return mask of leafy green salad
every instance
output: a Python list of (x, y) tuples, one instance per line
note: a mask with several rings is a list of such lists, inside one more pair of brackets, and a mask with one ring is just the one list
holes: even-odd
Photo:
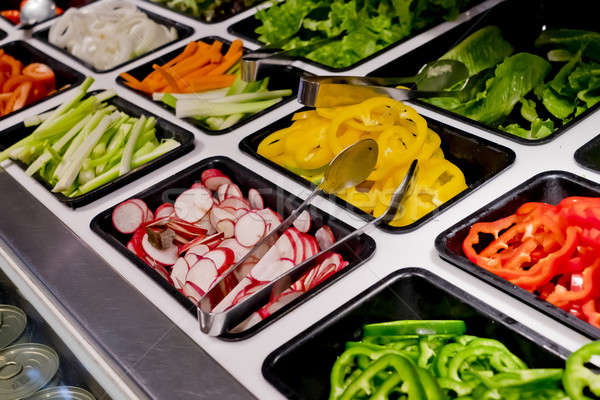
[[(469, 100), (462, 102), (456, 97), (435, 98), (424, 101), (490, 126), (529, 140), (538, 140), (549, 135), (600, 101), (600, 33), (568, 29), (546, 30), (536, 39), (535, 45), (545, 57), (525, 52), (515, 53), (512, 45), (503, 38), (500, 29), (495, 26), (487, 26), (472, 34), (439, 59), (456, 59), (466, 65), (471, 76), (489, 69), (491, 77), (485, 82), (485, 87)], [(464, 82), (458, 82), (451, 90), (459, 89)]]
[(254, 17), (263, 23), (255, 31), (260, 35), (259, 40), (264, 43), (281, 45), (283, 49), (288, 50), (309, 45), (316, 41), (334, 37), (346, 32), (342, 38), (331, 42), (307, 54), (306, 58), (331, 67), (340, 68), (347, 67), (413, 33), (445, 20), (455, 19), (460, 11), (479, 0), (291, 0), (287, 0), (258, 11)]

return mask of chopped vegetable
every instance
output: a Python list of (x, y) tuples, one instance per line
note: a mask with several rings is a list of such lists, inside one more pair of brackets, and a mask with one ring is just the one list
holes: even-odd
[(25, 66), (18, 60), (12, 56), (4, 53), (4, 50), (0, 49), (0, 116), (7, 115), (20, 109), (55, 92), (56, 88), (56, 84), (54, 71), (45, 64), (37, 63), (32, 63)]
[(476, 1), (470, 0), (446, 0), (442, 1), (416, 0), (403, 0), (399, 1), (381, 0), (370, 1), (358, 0), (288, 0), (257, 11), (255, 18), (262, 23), (256, 30), (262, 43), (277, 44), (284, 43), (282, 47), (287, 50), (308, 45), (324, 38), (334, 37), (346, 30), (347, 34), (342, 38), (327, 44), (307, 54), (308, 59), (336, 68), (347, 67), (402, 39), (442, 21), (456, 18), (460, 12)]
[(152, 95), (154, 100), (159, 101), (175, 109), (176, 115), (181, 118), (192, 117), (208, 129), (217, 131), (229, 128), (241, 120), (277, 104), (293, 93), (290, 89), (268, 91), (269, 79), (248, 83), (241, 80), (238, 71), (239, 63), (243, 50), (243, 43), (239, 40), (234, 41), (223, 56), (222, 51), (223, 44), (216, 40), (210, 45), (201, 41), (189, 43), (181, 53), (161, 66), (154, 65), (154, 71), (140, 80), (125, 72), (120, 75), (128, 86), (136, 90)]
[[(600, 198), (576, 197), (569, 197), (564, 199), (556, 206), (544, 203), (525, 203), (513, 214), (496, 221), (475, 223), (471, 228), (463, 243), (464, 254), (475, 264), (537, 295), (556, 306), (599, 328), (600, 324), (596, 305), (600, 297), (600, 214)], [(481, 251), (479, 243), (487, 243), (488, 238), (492, 240)]]
[[(539, 48), (547, 50), (547, 61), (537, 55), (525, 52), (512, 55), (513, 47), (502, 36), (498, 26), (487, 26), (473, 33), (441, 58), (459, 60), (467, 66), (471, 76), (484, 69), (494, 68), (495, 72), (475, 98), (462, 103), (458, 98), (449, 97), (424, 100), (437, 106), (529, 140), (542, 139), (600, 101), (600, 63), (600, 33), (586, 31), (562, 29), (543, 31), (534, 44)], [(520, 116), (512, 110), (520, 104)], [(450, 91), (460, 87), (464, 82), (458, 82)]]
[(223, 0), (219, 1), (205, 0), (152, 0), (153, 2), (160, 3), (176, 11), (182, 12), (201, 19), (207, 22), (218, 22), (233, 16), (265, 0)]
[[(69, 197), (75, 197), (86, 193), (178, 147), (180, 143), (173, 139), (158, 140), (155, 134), (154, 119), (142, 116), (138, 119), (119, 111), (113, 106), (108, 105), (103, 102), (116, 94), (112, 90), (84, 98), (94, 79), (88, 77), (72, 100), (64, 103), (53, 111), (30, 121), (30, 125), (39, 125), (31, 134), (0, 153), (0, 162), (9, 158), (28, 164), (26, 172), (30, 176), (36, 173), (53, 187), (52, 192), (60, 192)], [(136, 125), (139, 131), (136, 136), (131, 132)]]
[(168, 28), (155, 22), (133, 4), (128, 2), (113, 1), (101, 1), (91, 8), (78, 9), (71, 8), (55, 21), (50, 29), (48, 38), (50, 43), (65, 49), (74, 56), (90, 64), (99, 70), (107, 70), (177, 39), (177, 32), (175, 28)]
[(418, 157), (420, 167), (417, 173), (414, 190), (405, 200), (403, 210), (389, 225), (402, 226), (411, 224), (467, 188), (464, 176), (460, 169), (446, 159), (440, 147), (441, 140), (437, 134), (428, 128), (425, 120), (412, 108), (402, 103), (386, 97), (378, 97), (369, 99), (357, 105), (333, 108), (321, 108), (294, 114), (292, 125), (269, 135), (258, 146), (257, 153), (316, 184), (322, 180), (325, 168), (334, 157), (346, 147), (363, 138), (371, 138), (377, 141), (379, 146), (379, 158), (374, 170), (364, 183), (341, 192), (338, 196), (351, 204), (376, 217), (382, 214), (387, 208), (395, 191), (413, 159)]
[[(213, 285), (239, 261), (266, 235), (278, 226), (283, 220), (279, 214), (266, 207), (258, 190), (250, 188), (247, 200), (238, 186), (219, 169), (207, 169), (201, 175), (201, 181), (179, 195), (173, 204), (164, 202), (153, 214), (142, 199), (130, 199), (115, 207), (112, 217), (113, 224), (120, 233), (133, 235), (127, 247), (146, 263), (158, 272), (193, 303), (197, 303)], [(251, 256), (235, 274), (238, 284), (234, 281), (227, 296), (216, 306), (215, 310), (226, 309), (244, 300), (267, 282), (319, 252), (320, 248), (315, 237), (308, 233), (310, 226), (310, 216), (303, 215), (301, 226), (302, 230), (290, 226), (271, 246), (267, 253), (260, 259)], [(246, 330), (348, 265), (339, 253), (331, 253), (276, 298), (272, 299), (237, 327), (236, 331)], [(330, 228), (324, 225), (318, 229), (332, 234), (327, 245), (336, 241)]]
[[(365, 335), (361, 341), (346, 343), (346, 349), (337, 359), (332, 368), (330, 378), (330, 400), (363, 399), (383, 399), (387, 398), (441, 400), (459, 399), (482, 400), (488, 399), (525, 400), (543, 399), (562, 400), (577, 400), (590, 399), (584, 394), (589, 389), (597, 397), (599, 378), (585, 365), (594, 356), (600, 355), (600, 342), (593, 342), (572, 353), (567, 360), (565, 369), (557, 368), (529, 369), (525, 363), (498, 340), (465, 335), (465, 321), (396, 321), (384, 323), (395, 327), (411, 327), (402, 330), (413, 333), (381, 332), (376, 337), (365, 334), (382, 324), (369, 324), (364, 327)], [(431, 326), (442, 327), (451, 326), (462, 327), (462, 329), (446, 333), (428, 332)]]

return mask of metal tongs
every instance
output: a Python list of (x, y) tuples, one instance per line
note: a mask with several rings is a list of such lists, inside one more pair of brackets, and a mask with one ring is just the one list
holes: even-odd
[[(361, 234), (371, 226), (390, 222), (395, 216), (403, 199), (409, 190), (417, 169), (417, 160), (415, 159), (411, 164), (403, 180), (394, 193), (389, 207), (381, 216), (370, 221), (346, 236), (339, 239), (331, 246), (323, 250), (273, 279), (242, 301), (223, 311), (217, 312), (213, 311), (214, 306), (227, 295), (224, 285), (226, 277), (221, 278), (220, 283), (213, 287), (200, 301), (198, 308), (198, 317), (201, 331), (211, 336), (218, 336), (230, 331), (246, 319), (271, 299), (279, 295), (300, 278), (311, 268), (328, 256), (328, 252), (335, 251), (351, 239)], [(281, 235), (289, 227), (319, 190), (315, 190), (279, 227), (272, 232), (232, 269), (242, 264), (244, 260), (252, 255), (256, 256), (261, 244), (274, 235)], [(234, 273), (229, 270), (228, 275)], [(366, 139), (375, 143), (370, 139)]]
[(242, 56), (241, 71), (242, 80), (249, 82), (255, 81), (257, 79), (261, 65), (290, 65), (299, 57), (307, 54), (327, 44), (340, 39), (347, 33), (345, 31), (333, 37), (323, 39), (304, 46), (288, 50), (283, 50), (282, 48), (286, 41), (275, 44), (270, 44), (248, 53)]

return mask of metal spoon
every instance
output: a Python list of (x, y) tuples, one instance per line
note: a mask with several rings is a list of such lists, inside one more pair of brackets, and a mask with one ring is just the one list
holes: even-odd
[(331, 251), (337, 251), (342, 245), (352, 238), (361, 234), (371, 226), (382, 223), (389, 223), (395, 216), (405, 196), (410, 190), (413, 179), (416, 175), (417, 165), (417, 160), (413, 160), (403, 180), (396, 190), (386, 211), (379, 217), (367, 223), (339, 240), (328, 248), (323, 250), (275, 278), (244, 300), (223, 312), (212, 312), (210, 296), (213, 289), (202, 299), (198, 308), (198, 317), (201, 331), (211, 336), (218, 336), (233, 329), (271, 299), (277, 297), (311, 268), (328, 256)]
[(341, 39), (346, 34), (345, 30), (335, 36), (316, 41), (307, 45), (288, 50), (281, 50), (286, 42), (284, 41), (280, 43), (266, 45), (254, 51), (249, 52), (242, 57), (241, 70), (241, 76), (243, 81), (251, 82), (256, 80), (261, 65), (265, 64), (274, 65), (291, 65), (295, 60), (295, 58), (305, 55), (327, 44)]
[(56, 15), (56, 5), (53, 0), (28, 0), (23, 6), (20, 12), (20, 22), (19, 29), (29, 29), (35, 24), (46, 20)]
[(403, 89), (386, 86), (398, 84), (396, 78), (389, 78), (346, 76), (322, 76), (318, 77), (308, 76), (301, 76), (298, 97), (298, 101), (302, 104), (314, 107), (331, 107), (356, 104), (372, 97), (385, 96), (401, 101), (422, 98), (449, 97), (455, 97), (462, 102), (466, 102), (475, 96), (493, 73), (490, 68), (468, 78), (459, 90), (449, 91), (438, 90), (434, 91)]
[[(200, 301), (199, 308), (205, 312), (210, 313), (216, 305), (224, 299), (230, 290), (233, 277), (235, 284), (240, 283), (234, 272), (238, 267), (243, 265), (245, 261), (251, 257), (258, 259), (263, 257), (277, 238), (290, 227), (300, 214), (310, 203), (315, 196), (322, 192), (334, 194), (348, 187), (354, 186), (364, 181), (375, 167), (378, 155), (378, 143), (372, 139), (364, 139), (346, 148), (334, 158), (326, 168), (323, 180), (295, 210), (275, 229), (254, 246), (252, 250), (221, 276), (220, 281), (207, 292)], [(218, 335), (223, 333), (223, 326), (208, 329)], [(229, 323), (227, 328), (233, 328)], [(263, 243), (270, 244), (263, 247)], [(250, 314), (256, 310), (249, 310)], [(243, 321), (238, 319), (237, 323)]]

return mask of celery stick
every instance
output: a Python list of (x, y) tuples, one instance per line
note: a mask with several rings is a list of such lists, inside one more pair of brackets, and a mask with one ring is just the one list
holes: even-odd
[(145, 125), (143, 129), (145, 131), (147, 131), (155, 128), (156, 124), (156, 118), (154, 117), (149, 117), (147, 120)]
[(221, 124), (220, 130), (226, 129), (229, 128), (240, 121), (243, 117), (245, 115), (241, 114), (232, 114), (227, 117)]
[(228, 89), (218, 89), (204, 92), (190, 93), (185, 93), (181, 94), (177, 93), (153, 93), (153, 100), (158, 101), (162, 101), (163, 97), (168, 94), (169, 96), (173, 97), (177, 100), (184, 99), (188, 99), (207, 100), (220, 98), (226, 96), (228, 92)]
[(106, 90), (102, 92), (101, 92), (96, 95), (95, 96), (98, 101), (99, 102), (103, 102), (117, 95), (117, 93), (113, 90)]
[(82, 185), (90, 181), (95, 178), (96, 175), (92, 169), (85, 169), (80, 172), (78, 176), (77, 181), (79, 185)]
[(124, 149), (119, 168), (119, 175), (123, 175), (127, 173), (131, 168), (131, 162), (133, 153), (137, 139), (141, 132), (146, 122), (146, 117), (142, 115), (135, 124), (129, 137)]
[(281, 97), (286, 97), (292, 95), (292, 90), (288, 89), (283, 90), (267, 91), (260, 92), (246, 93), (224, 97), (220, 99), (210, 100), (209, 103), (239, 103), (271, 99)]
[(112, 115), (106, 116), (102, 119), (96, 128), (86, 137), (81, 145), (77, 149), (65, 170), (62, 172), (58, 182), (52, 190), (54, 192), (61, 192), (71, 187), (81, 168), (82, 163), (90, 153), (97, 142), (113, 122), (118, 119), (119, 115), (118, 113), (113, 113)]
[(28, 118), (27, 117), (24, 121), (24, 125), (25, 127), (29, 127), (39, 125), (45, 121), (47, 119), (53, 114), (54, 110), (53, 110)]
[(134, 153), (138, 150), (143, 146), (144, 146), (146, 142), (152, 142), (156, 144), (158, 143), (156, 137), (155, 129), (152, 129), (147, 131), (141, 132), (137, 139), (136, 144), (134, 148)]
[(139, 157), (149, 153), (153, 151), (157, 146), (157, 145), (151, 142), (146, 142), (143, 146), (134, 153), (133, 158)]
[[(92, 117), (90, 114), (78, 123), (66, 133), (57, 141), (52, 145), (51, 149), (57, 152), (61, 151), (71, 139), (80, 132)], [(46, 150), (42, 155), (37, 158), (25, 171), (27, 175), (31, 176), (34, 174), (45, 164), (53, 157), (50, 151)]]
[(122, 113), (121, 114), (120, 118), (113, 124), (111, 128), (107, 130), (103, 136), (94, 148), (92, 152), (93, 158), (97, 158), (102, 156), (107, 151), (107, 147), (108, 143), (112, 138), (119, 130), (120, 125), (121, 125), (129, 118), (126, 114)]
[(237, 77), (233, 84), (228, 90), (225, 95), (225, 96), (229, 96), (239, 94), (241, 94), (247, 86), (248, 82), (244, 81), (239, 77)]
[(175, 108), (176, 108), (177, 102), (178, 101), (176, 98), (169, 94), (164, 94), (162, 98), (161, 99), (162, 102), (170, 107)]
[(93, 77), (87, 77), (81, 85), (78, 92), (69, 100), (60, 105), (40, 126), (40, 128), (45, 127), (45, 124), (52, 122), (55, 118), (61, 115), (73, 107), (82, 100), (82, 99), (87, 93), (87, 92), (94, 81)]
[[(212, 130), (221, 130), (223, 125), (225, 121), (225, 118), (221, 117), (209, 117), (204, 121), (208, 128)], [(234, 114), (237, 115), (243, 115), (241, 114)]]
[(117, 134), (113, 136), (107, 148), (106, 152), (103, 156), (93, 160), (87, 160), (84, 164), (84, 168), (91, 168), (99, 166), (108, 163), (117, 152), (122, 149), (128, 134), (132, 126), (131, 124), (125, 123), (120, 126)]
[(261, 111), (274, 105), (281, 101), (282, 97), (274, 99), (249, 103), (234, 103), (230, 104), (226, 103), (202, 103), (192, 100), (182, 100), (177, 102), (176, 112), (176, 116), (180, 118), (189, 117), (198, 117), (225, 116), (240, 113), (255, 113)]
[[(133, 168), (136, 168), (180, 146), (180, 143), (173, 139), (167, 139), (157, 147), (150, 153), (138, 157), (134, 157), (131, 163)], [(119, 165), (116, 166), (83, 185), (79, 187), (79, 192), (83, 194), (88, 192), (113, 180), (119, 176)]]

